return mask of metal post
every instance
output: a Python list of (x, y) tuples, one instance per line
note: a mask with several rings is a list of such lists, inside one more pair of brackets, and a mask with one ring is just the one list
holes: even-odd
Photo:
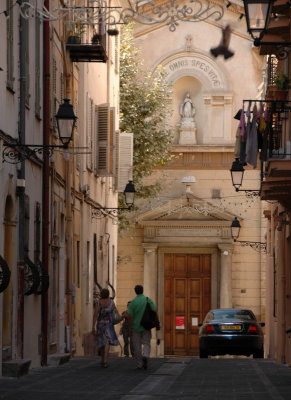
[[(17, 302), (17, 358), (23, 358), (24, 321), (24, 261), (25, 251), (24, 246), (25, 202), (25, 186), (17, 187), (17, 192), (19, 199), (19, 222), (18, 226), (19, 230), (18, 256), (17, 283), (18, 283)], [(19, 108), (19, 144), (25, 144), (25, 108), (26, 86), (26, 54), (27, 48), (25, 26), (26, 28), (26, 21), (20, 14), (20, 51), (19, 55), (20, 67), (20, 85)], [(18, 171), (18, 179), (25, 180), (25, 160), (21, 159), (20, 167)], [(19, 158), (23, 157), (20, 153)]]
[[(43, 44), (44, 42), (43, 51), (43, 90), (44, 94), (43, 101), (43, 145), (49, 145), (50, 129), (50, 111), (49, 107), (50, 101), (50, 21), (43, 21)], [(49, 155), (44, 151), (43, 176), (43, 191), (42, 196), (43, 200), (42, 215), (43, 220), (42, 231), (42, 260), (44, 268), (48, 273), (49, 269), (49, 198), (50, 194), (49, 179), (50, 168), (49, 163)], [(42, 340), (41, 365), (47, 365), (48, 343), (48, 290), (42, 294), (41, 311), (41, 334)], [(45, 0), (45, 6), (48, 11), (49, 9), (49, 0)]]

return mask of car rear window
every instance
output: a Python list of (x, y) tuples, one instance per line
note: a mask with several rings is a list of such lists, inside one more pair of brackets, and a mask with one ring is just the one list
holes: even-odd
[(246, 310), (216, 310), (214, 311), (213, 312), (214, 316), (213, 314), (214, 319), (227, 319), (248, 320), (254, 320), (255, 318), (253, 314), (250, 311)]

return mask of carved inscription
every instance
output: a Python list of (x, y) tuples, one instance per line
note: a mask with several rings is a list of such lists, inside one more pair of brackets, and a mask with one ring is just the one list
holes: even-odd
[(219, 229), (203, 229), (198, 228), (194, 229), (178, 229), (174, 231), (175, 230), (169, 229), (158, 229), (157, 232), (157, 236), (164, 237), (178, 236), (189, 237), (197, 236), (200, 237), (208, 236), (209, 237), (220, 237), (221, 235), (221, 230)]
[(166, 75), (169, 80), (172, 74), (179, 70), (188, 69), (192, 69), (203, 73), (210, 80), (213, 87), (218, 88), (222, 86), (221, 79), (218, 74), (208, 62), (204, 60), (197, 58), (185, 58), (173, 61), (169, 63), (166, 67)]

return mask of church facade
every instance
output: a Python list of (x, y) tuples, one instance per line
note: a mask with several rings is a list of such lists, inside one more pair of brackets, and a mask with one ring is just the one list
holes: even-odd
[[(161, 343), (157, 346), (154, 331), (152, 342), (152, 355), (158, 356), (173, 355), (187, 356), (199, 354), (198, 326), (210, 308), (226, 308), (239, 307), (252, 309), (259, 320), (264, 320), (265, 308), (265, 254), (233, 241), (230, 226), (235, 216), (240, 220), (241, 228), (239, 240), (265, 242), (264, 203), (257, 197), (246, 197), (245, 192), (234, 192), (229, 171), (234, 157), (235, 135), (239, 121), (233, 119), (245, 99), (259, 99), (263, 80), (262, 73), (264, 61), (253, 48), (245, 27), (245, 22), (238, 19), (242, 8), (234, 6), (226, 10), (222, 20), (216, 23), (212, 19), (195, 23), (181, 23), (174, 32), (169, 32), (167, 26), (152, 28), (137, 26), (135, 33), (136, 44), (141, 47), (146, 68), (157, 68), (158, 64), (164, 66), (167, 80), (172, 88), (170, 123), (173, 137), (172, 152), (174, 156), (171, 162), (151, 175), (146, 182), (162, 182), (162, 190), (158, 197), (138, 204), (139, 210), (133, 217), (135, 221), (135, 228), (119, 237), (119, 262), (117, 270), (117, 304), (120, 309), (125, 309), (128, 300), (134, 297), (134, 285), (143, 283), (145, 295), (150, 297), (157, 305), (162, 330), (157, 333)], [(218, 44), (222, 29), (229, 22), (232, 32), (230, 47), (235, 54), (226, 60), (222, 57), (214, 58), (208, 50)], [(248, 189), (258, 189), (260, 185), (260, 170), (246, 167), (244, 187)]]

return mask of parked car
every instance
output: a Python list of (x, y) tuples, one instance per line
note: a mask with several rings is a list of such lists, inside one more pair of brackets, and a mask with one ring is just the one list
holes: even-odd
[(213, 309), (208, 312), (202, 324), (199, 324), (199, 338), (200, 358), (206, 358), (210, 355), (244, 355), (249, 356), (252, 354), (254, 358), (264, 358), (264, 338), (262, 328), (265, 324), (257, 321), (255, 316), (252, 311), (245, 309)]

